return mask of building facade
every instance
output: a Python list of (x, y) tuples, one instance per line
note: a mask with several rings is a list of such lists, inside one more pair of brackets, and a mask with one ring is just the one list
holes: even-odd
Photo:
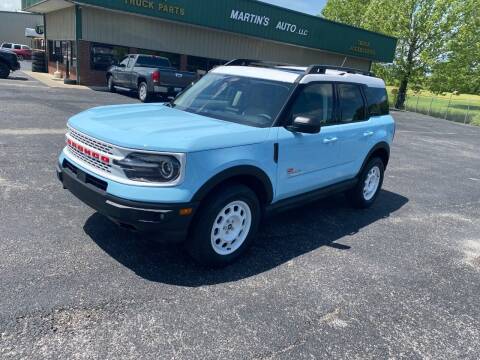
[(255, 59), (302, 65), (315, 64), (341, 65), (368, 70), (373, 61), (392, 62), (397, 40), (390, 37), (252, 0), (136, 0), (23, 0), (23, 9), (45, 15), (45, 30), (50, 71), (54, 72), (57, 60), (60, 67), (65, 71), (68, 63), (70, 78), (86, 85), (104, 85), (106, 68), (127, 54), (139, 52), (167, 56), (174, 66), (182, 70), (197, 71), (201, 74), (226, 61), (236, 58)]
[(31, 38), (25, 36), (25, 32), (26, 28), (34, 29), (38, 26), (43, 25), (43, 16), (41, 15), (21, 12), (0, 11), (0, 43), (14, 43), (32, 46)]

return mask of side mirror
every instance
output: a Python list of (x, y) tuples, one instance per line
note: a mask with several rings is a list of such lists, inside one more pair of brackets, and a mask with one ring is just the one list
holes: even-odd
[(311, 134), (315, 134), (320, 132), (321, 127), (317, 120), (311, 118), (303, 117), (300, 116), (295, 118), (292, 124), (287, 126), (286, 129), (290, 131), (295, 132)]

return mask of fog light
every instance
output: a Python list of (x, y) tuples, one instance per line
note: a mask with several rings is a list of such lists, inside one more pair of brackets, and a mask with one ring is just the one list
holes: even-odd
[(180, 216), (188, 216), (192, 214), (193, 213), (193, 209), (191, 208), (183, 208), (185, 209), (180, 209), (179, 212)]

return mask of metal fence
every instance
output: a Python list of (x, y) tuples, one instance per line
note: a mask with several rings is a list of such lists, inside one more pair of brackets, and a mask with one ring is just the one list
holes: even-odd
[(435, 117), (466, 124), (471, 124), (480, 125), (480, 100), (472, 100), (456, 99), (456, 94), (448, 97), (415, 95), (408, 95), (405, 104), (405, 110), (419, 113)]

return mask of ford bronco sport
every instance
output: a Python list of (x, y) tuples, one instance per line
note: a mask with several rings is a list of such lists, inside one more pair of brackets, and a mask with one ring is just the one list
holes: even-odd
[(154, 232), (160, 239), (182, 241), (193, 258), (201, 263), (213, 266), (222, 266), (234, 261), (252, 243), (263, 215), (268, 212), (305, 203), (335, 192), (344, 192), (356, 207), (367, 208), (375, 201), (381, 188), (395, 131), (394, 119), (389, 115), (387, 95), (384, 82), (372, 74), (352, 69), (315, 65), (307, 68), (269, 64), (247, 60), (236, 60), (213, 70), (170, 103), (107, 106), (91, 109), (72, 117), (68, 122), (66, 145), (59, 157), (57, 175), (63, 185), (82, 201), (119, 224), (134, 230)]

